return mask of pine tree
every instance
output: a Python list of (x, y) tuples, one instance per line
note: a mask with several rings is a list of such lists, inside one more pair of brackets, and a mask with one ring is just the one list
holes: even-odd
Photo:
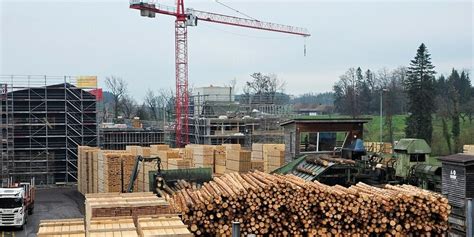
[(431, 62), (431, 58), (426, 47), (423, 43), (418, 48), (416, 56), (411, 62), (407, 72), (407, 78), (405, 82), (405, 88), (409, 99), (408, 106), (408, 111), (410, 114), (406, 121), (406, 127), (405, 132), (407, 137), (420, 138), (425, 139), (429, 145), (432, 139), (432, 133), (433, 129), (432, 124), (432, 114), (435, 110), (434, 99), (434, 73), (435, 75), (434, 67)]

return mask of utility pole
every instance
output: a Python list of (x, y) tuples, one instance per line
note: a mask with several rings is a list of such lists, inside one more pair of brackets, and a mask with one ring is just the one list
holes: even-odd
[(389, 90), (385, 89), (386, 88), (381, 88), (380, 95), (380, 151), (382, 151), (383, 137), (383, 93)]

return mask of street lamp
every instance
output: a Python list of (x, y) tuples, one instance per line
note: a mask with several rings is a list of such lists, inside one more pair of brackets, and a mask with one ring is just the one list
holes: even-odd
[(388, 92), (389, 90), (385, 88), (381, 88), (380, 93), (380, 150), (382, 150), (383, 138), (383, 92)]

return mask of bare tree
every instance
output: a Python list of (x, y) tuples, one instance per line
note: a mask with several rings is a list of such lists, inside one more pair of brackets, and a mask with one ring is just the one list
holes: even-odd
[(277, 78), (276, 74), (267, 74), (267, 75), (260, 73), (251, 73), (252, 81), (247, 81), (243, 89), (245, 94), (249, 97), (255, 97), (259, 103), (266, 102), (275, 103), (275, 97), (278, 92), (283, 93), (285, 88), (286, 84), (285, 82)]
[(123, 115), (125, 119), (130, 119), (136, 116), (136, 114), (138, 106), (137, 102), (130, 96), (128, 95), (124, 95), (120, 101), (122, 108)]
[(110, 77), (106, 77), (105, 83), (107, 88), (108, 88), (110, 93), (113, 95), (114, 111), (114, 119), (116, 119), (121, 106), (120, 102), (121, 102), (123, 97), (126, 96), (127, 92), (127, 84), (122, 78), (114, 76), (108, 76)]
[(144, 101), (146, 105), (147, 106), (151, 116), (151, 119), (156, 120), (158, 119), (158, 111), (160, 107), (160, 100), (159, 96), (155, 95), (155, 93), (150, 89), (149, 88), (146, 92), (145, 96)]

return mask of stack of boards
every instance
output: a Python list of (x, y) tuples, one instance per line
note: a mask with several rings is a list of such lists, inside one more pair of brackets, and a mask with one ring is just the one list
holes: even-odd
[[(263, 166), (263, 170), (259, 170), (268, 173), (269, 173), (282, 166), (285, 164), (285, 144), (274, 144), (252, 143), (252, 154), (251, 159), (253, 163), (261, 162), (261, 164), (254, 164)], [(255, 169), (258, 170), (260, 169)]]
[(385, 143), (377, 142), (364, 142), (364, 146), (365, 146), (368, 152), (381, 153), (388, 154), (392, 154), (393, 148), (392, 144), (384, 142)]
[(470, 154), (474, 155), (474, 145), (464, 145), (463, 148), (463, 153)]
[(116, 237), (125, 237), (178, 236), (187, 237), (192, 235), (177, 215), (172, 213), (168, 203), (163, 199), (157, 197), (151, 193), (137, 193), (129, 194), (107, 193), (105, 194), (90, 194), (86, 195), (86, 215), (85, 219), (76, 219), (54, 220), (41, 221), (38, 233), (38, 237), (82, 237), (86, 236), (93, 237), (111, 236)]
[[(130, 178), (138, 155), (145, 157), (161, 157), (161, 169), (182, 169), (194, 167), (197, 168), (211, 168), (215, 175), (220, 175), (232, 172), (244, 173), (249, 171), (256, 170), (269, 173), (285, 164), (284, 144), (268, 144), (254, 143), (251, 151), (244, 150), (239, 144), (205, 145), (190, 144), (183, 148), (177, 149), (171, 148), (167, 145), (152, 145), (149, 147), (131, 146), (127, 146), (125, 150), (101, 150), (95, 147), (81, 146), (78, 147), (78, 191), (84, 195), (90, 193), (122, 192), (126, 190), (129, 184)], [(157, 160), (146, 160), (141, 163), (137, 177), (134, 184), (134, 192), (150, 192), (149, 172), (157, 170)]]

